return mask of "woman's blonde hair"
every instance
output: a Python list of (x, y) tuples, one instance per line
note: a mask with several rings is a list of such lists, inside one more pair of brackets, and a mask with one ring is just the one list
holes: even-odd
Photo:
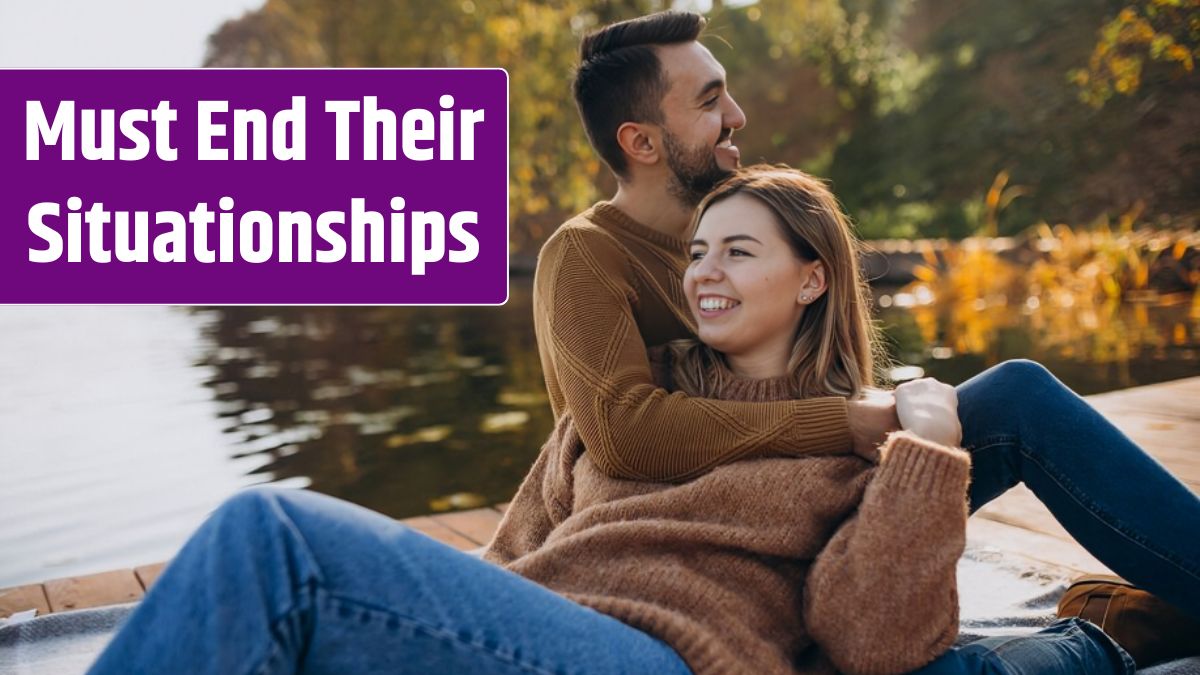
[[(715, 188), (700, 203), (690, 225), (693, 233), (709, 206), (740, 193), (758, 199), (772, 211), (781, 232), (799, 259), (824, 262), (827, 291), (806, 307), (796, 332), (788, 367), (793, 382), (793, 394), (798, 398), (836, 395), (853, 398), (875, 383), (875, 365), (882, 362), (877, 331), (870, 317), (870, 294), (859, 265), (860, 245), (837, 200), (822, 181), (803, 172), (783, 166), (755, 165), (741, 170)], [(692, 395), (711, 397), (728, 373), (723, 354), (695, 340), (679, 340), (670, 344), (675, 387)]]

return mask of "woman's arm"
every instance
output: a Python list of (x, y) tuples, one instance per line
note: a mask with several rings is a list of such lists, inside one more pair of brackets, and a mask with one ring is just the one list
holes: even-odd
[(852, 673), (902, 673), (914, 670), (936, 658), (953, 644), (958, 631), (958, 600), (955, 568), (964, 548), (967, 514), (966, 490), (970, 473), (970, 460), (967, 452), (926, 441), (908, 432), (893, 433), (881, 451), (881, 463), (866, 490), (859, 511), (841, 526), (812, 566), (806, 582), (804, 616), (812, 637), (841, 672)]
[(551, 531), (571, 514), (573, 506), (573, 466), (584, 450), (569, 415), (563, 415), (547, 440), (511, 502), (483, 555), (484, 559), (500, 565), (506, 565), (540, 548)]

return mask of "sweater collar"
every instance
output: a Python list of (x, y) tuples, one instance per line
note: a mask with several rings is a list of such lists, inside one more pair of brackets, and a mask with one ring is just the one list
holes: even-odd
[(791, 400), (797, 398), (794, 379), (790, 374), (778, 377), (758, 379), (738, 376), (726, 367), (722, 366), (722, 372), (717, 384), (716, 397), (725, 400), (761, 402)]
[(687, 248), (687, 240), (671, 236), (653, 229), (637, 221), (608, 201), (602, 201), (595, 204), (592, 208), (593, 213), (596, 217), (593, 221), (602, 226), (623, 231), (628, 234), (658, 246), (677, 252)]

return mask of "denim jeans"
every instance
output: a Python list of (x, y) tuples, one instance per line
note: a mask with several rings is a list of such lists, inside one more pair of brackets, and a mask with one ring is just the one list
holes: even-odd
[(1023, 636), (987, 638), (950, 650), (927, 666), (917, 671), (917, 675), (1042, 675), (1057, 674), (1118, 675), (1135, 672), (1136, 668), (1132, 658), (1103, 633), (1097, 626), (1080, 619), (1072, 618), (1061, 620), (1038, 632)]
[(1200, 498), (1042, 366), (1031, 361), (1015, 360), (1000, 364), (957, 386), (964, 447), (972, 454), (972, 476), (969, 494), (972, 513), (1022, 481), (1081, 545), (1116, 573), (1200, 620)]
[(254, 489), (240, 493), (223, 504), (189, 540), (89, 672), (118, 674), (205, 673), (220, 675), (299, 672), (338, 675), (377, 673), (660, 673), (667, 675), (691, 672), (670, 646), (617, 620), (577, 604), (515, 574), (427, 538), (382, 515), (330, 497), (304, 491)]

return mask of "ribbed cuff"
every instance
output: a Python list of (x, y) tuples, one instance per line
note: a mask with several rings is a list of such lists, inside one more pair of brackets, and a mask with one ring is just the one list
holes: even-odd
[(795, 403), (796, 408), (789, 425), (788, 441), (790, 446), (799, 454), (833, 454), (852, 452), (853, 442), (849, 426), (848, 405), (845, 398), (834, 396), (801, 400)]
[(934, 494), (946, 491), (964, 492), (970, 478), (970, 455), (963, 450), (940, 445), (923, 439), (908, 432), (900, 431), (891, 433), (881, 450), (881, 462), (874, 480), (908, 490)]

